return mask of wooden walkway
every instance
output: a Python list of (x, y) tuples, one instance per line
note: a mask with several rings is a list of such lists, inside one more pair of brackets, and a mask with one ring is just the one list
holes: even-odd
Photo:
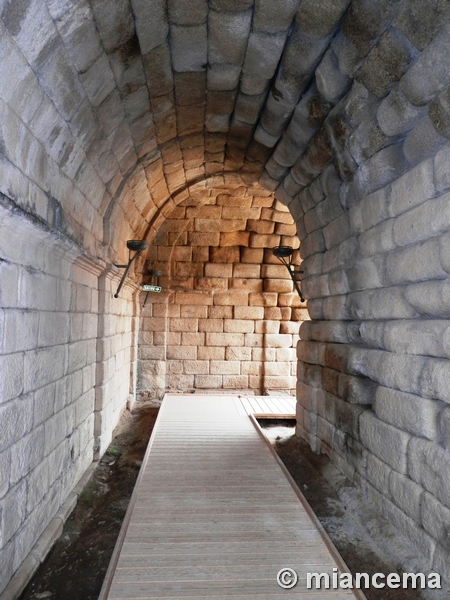
[[(168, 394), (163, 401), (126, 517), (116, 546), (99, 600), (151, 600), (280, 600), (288, 598), (319, 600), (341, 600), (365, 597), (350, 590), (307, 590), (306, 572), (332, 573), (337, 566), (341, 572), (348, 572), (298, 490), (246, 411), (249, 407), (241, 398), (226, 396), (200, 396)], [(298, 572), (298, 583), (293, 589), (282, 589), (277, 583), (277, 573), (286, 566)]]

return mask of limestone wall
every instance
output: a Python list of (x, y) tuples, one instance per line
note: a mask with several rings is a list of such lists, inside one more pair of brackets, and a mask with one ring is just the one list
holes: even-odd
[[(152, 294), (142, 313), (139, 353), (139, 390), (163, 394), (165, 389), (185, 391), (200, 389), (252, 390), (258, 393), (274, 392), (295, 393), (296, 351), (300, 322), (309, 317), (293, 286), (286, 269), (273, 255), (271, 249), (280, 244), (298, 246), (293, 219), (285, 207), (274, 202), (272, 194), (256, 189), (237, 188), (233, 190), (200, 188), (172, 212), (160, 230), (149, 253), (149, 268), (162, 270), (162, 294)], [(297, 251), (294, 261), (300, 263)]]
[[(51, 232), (41, 224), (2, 206), (0, 210), (0, 353), (0, 558), (0, 591), (28, 555), (51, 520), (63, 504), (96, 455), (104, 452), (121, 413), (134, 389), (130, 369), (136, 358), (133, 352), (133, 289), (128, 286), (118, 300), (111, 298), (110, 289), (117, 286), (118, 276), (101, 276), (104, 266), (83, 257), (75, 244)], [(43, 556), (38, 552), (28, 559), (33, 569)], [(107, 283), (99, 286), (99, 280)]]
[[(353, 1), (339, 33), (317, 69), (313, 85), (297, 107), (294, 117), (266, 168), (265, 181), (276, 189), (275, 197), (288, 206), (297, 223), (308, 308), (312, 321), (303, 323), (298, 348), (298, 434), (308, 440), (314, 450), (327, 453), (349, 477), (358, 483), (379, 508), (419, 549), (431, 567), (443, 575), (449, 575), (450, 481), (449, 304), (450, 242), (450, 145), (449, 76), (450, 28), (439, 23), (439, 11), (426, 11), (416, 3), (409, 14), (407, 4), (375, 2), (376, 13)], [(428, 28), (414, 27), (419, 14)], [(310, 137), (301, 139), (298, 133), (301, 124)], [(320, 122), (313, 119), (322, 106)]]

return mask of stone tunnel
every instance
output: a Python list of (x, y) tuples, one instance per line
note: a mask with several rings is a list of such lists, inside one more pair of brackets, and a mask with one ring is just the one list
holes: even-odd
[[(46, 554), (49, 528), (63, 521), (80, 478), (107, 448), (122, 412), (142, 393), (161, 397), (165, 391), (252, 390), (258, 394), (289, 394), (297, 396), (297, 434), (332, 461), (420, 553), (428, 568), (450, 577), (450, 2), (437, 0), (0, 0), (0, 593), (11, 579), (33, 571)], [(271, 254), (273, 246), (292, 246), (294, 263), (302, 272), (302, 303), (284, 266)], [(114, 297), (129, 257), (127, 240), (145, 240), (149, 247), (134, 260), (118, 298)], [(156, 270), (162, 291), (146, 298), (141, 285), (154, 282)]]

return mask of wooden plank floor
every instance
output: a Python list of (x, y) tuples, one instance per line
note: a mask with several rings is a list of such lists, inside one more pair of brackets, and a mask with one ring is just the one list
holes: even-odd
[[(307, 590), (306, 572), (332, 572), (334, 566), (345, 572), (345, 565), (333, 556), (320, 530), (305, 508), (282, 468), (235, 396), (200, 396), (167, 394), (164, 400), (99, 600), (174, 599), (195, 600), (279, 600), (289, 598), (319, 600), (343, 600), (354, 596), (351, 590)], [(281, 589), (276, 582), (277, 573), (284, 567), (296, 569), (299, 583), (292, 589)]]

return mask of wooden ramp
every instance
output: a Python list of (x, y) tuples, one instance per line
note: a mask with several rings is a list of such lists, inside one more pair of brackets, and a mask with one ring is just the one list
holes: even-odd
[[(332, 573), (337, 566), (342, 573), (348, 571), (329, 541), (287, 473), (235, 396), (201, 396), (168, 394), (164, 399), (99, 600), (127, 599), (242, 600), (284, 600), (288, 598), (319, 600), (342, 600), (353, 597), (364, 598), (362, 594), (355, 596), (351, 590), (307, 590), (306, 572)], [(277, 583), (277, 573), (287, 566), (298, 573), (298, 583), (293, 589), (282, 589)]]

